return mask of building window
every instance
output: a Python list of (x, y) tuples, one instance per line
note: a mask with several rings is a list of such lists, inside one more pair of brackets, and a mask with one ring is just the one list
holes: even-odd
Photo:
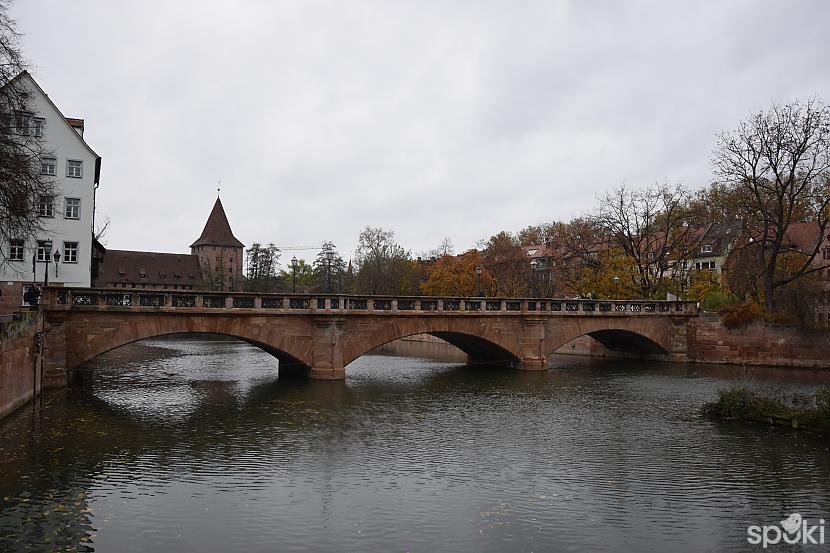
[(53, 196), (47, 195), (43, 195), (38, 197), (38, 212), (39, 216), (44, 217), (54, 217), (54, 200)]
[(705, 244), (701, 246), (701, 253), (711, 253), (713, 249), (712, 245), (710, 244)]
[(44, 119), (42, 118), (33, 118), (33, 133), (35, 137), (40, 137), (43, 135)]
[(48, 262), (51, 252), (52, 245), (51, 241), (37, 241), (37, 249), (36, 260), (39, 262)]
[(9, 241), (10, 246), (9, 255), (9, 261), (24, 261), (24, 241), (19, 239), (13, 239)]
[(80, 219), (80, 198), (65, 198), (65, 218), (70, 219)]
[(16, 112), (15, 114), (17, 133), (24, 135), (29, 135), (31, 131), (33, 115), (31, 113), (23, 112)]
[(64, 254), (63, 259), (64, 263), (78, 263), (78, 242), (64, 242)]
[(80, 178), (82, 177), (83, 167), (83, 162), (79, 160), (67, 160), (67, 166), (66, 175), (67, 177)]
[(55, 176), (56, 174), (56, 158), (43, 158), (41, 161), (41, 174)]
[(830, 247), (824, 247), (822, 251), (822, 255), (824, 260), (830, 260)]

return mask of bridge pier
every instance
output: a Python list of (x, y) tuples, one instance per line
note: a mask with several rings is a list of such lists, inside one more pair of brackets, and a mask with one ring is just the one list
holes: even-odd
[(309, 374), (311, 379), (332, 380), (345, 379), (345, 374), (343, 348), (343, 318), (318, 318), (314, 320), (312, 347), (312, 365)]
[(545, 353), (545, 326), (542, 319), (537, 317), (523, 319), (520, 342), (521, 358), (518, 368), (522, 370), (545, 370), (548, 368)]
[(57, 311), (55, 312), (45, 312), (44, 317), (44, 326), (43, 377), (43, 388), (55, 388), (66, 387), (68, 383), (66, 327), (69, 313), (65, 311)]

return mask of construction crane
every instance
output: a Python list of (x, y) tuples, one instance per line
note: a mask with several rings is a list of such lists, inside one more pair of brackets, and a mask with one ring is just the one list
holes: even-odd
[(280, 251), (301, 251), (316, 250), (320, 250), (320, 246), (275, 246)]

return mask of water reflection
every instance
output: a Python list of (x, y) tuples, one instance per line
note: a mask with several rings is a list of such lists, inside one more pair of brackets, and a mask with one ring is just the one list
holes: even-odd
[[(430, 360), (383, 356), (363, 357), (348, 368), (345, 383), (278, 379), (277, 360), (242, 342), (177, 339), (145, 342), (113, 351), (85, 367), (75, 388), (48, 394), (0, 425), (0, 550), (189, 551), (267, 550), (554, 551), (744, 551), (746, 525), (780, 520), (795, 509), (808, 518), (826, 517), (830, 486), (830, 455), (825, 444), (805, 436), (762, 427), (720, 426), (698, 416), (698, 410), (736, 369), (621, 361), (589, 362), (572, 357), (556, 358), (550, 372), (524, 372)], [(821, 377), (804, 371), (756, 375), (759, 384), (810, 389)]]

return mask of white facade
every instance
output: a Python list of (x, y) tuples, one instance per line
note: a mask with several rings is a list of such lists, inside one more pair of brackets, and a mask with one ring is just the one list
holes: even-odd
[[(29, 100), (34, 119), (40, 124), (45, 152), (50, 152), (41, 170), (55, 177), (55, 195), (52, 199), (50, 208), (48, 198), (40, 199), (39, 204), (44, 228), (48, 229), (43, 235), (19, 237), (24, 243), (22, 258), (17, 244), (1, 244), (6, 261), (0, 265), (0, 281), (7, 286), (17, 282), (42, 284), (47, 267), (49, 272), (48, 281), (74, 287), (87, 287), (91, 285), (92, 241), (95, 190), (100, 170), (100, 157), (83, 141), (82, 128), (77, 129), (72, 126), (27, 72), (18, 77), (30, 91)], [(38, 242), (50, 242), (49, 263), (45, 262), (46, 251), (41, 251), (33, 279), (33, 256), (38, 256)], [(56, 267), (53, 255), (56, 250), (62, 255)], [(12, 257), (12, 249), (17, 249)]]

